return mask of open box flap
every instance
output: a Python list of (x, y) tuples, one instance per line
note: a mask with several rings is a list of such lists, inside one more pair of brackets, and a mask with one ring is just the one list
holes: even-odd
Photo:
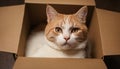
[(100, 9), (96, 9), (97, 11), (98, 20), (99, 24), (100, 32), (102, 43), (102, 47), (104, 56), (109, 55), (120, 55), (120, 13), (106, 10)]
[(93, 5), (94, 6), (95, 5), (95, 1), (93, 0), (25, 0), (25, 3), (37, 3), (50, 4), (64, 4), (77, 5)]
[(0, 7), (0, 51), (9, 52), (13, 53), (17, 53), (17, 52), (19, 41), (21, 31), (23, 18), (24, 12), (24, 5), (15, 5), (17, 6), (12, 6)]
[(74, 58), (76, 59), (70, 58), (66, 58), (68, 59), (62, 58), (56, 58), (58, 59), (52, 58), (30, 58), (22, 57), (18, 57), (18, 59), (17, 59), (13, 69), (107, 69), (102, 59), (78, 59)]

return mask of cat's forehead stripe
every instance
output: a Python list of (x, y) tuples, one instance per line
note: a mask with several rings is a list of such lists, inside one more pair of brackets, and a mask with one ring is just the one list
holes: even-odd
[(70, 27), (68, 28), (73, 27), (77, 26), (77, 22), (75, 22), (75, 21), (71, 15), (64, 15), (62, 20), (59, 24), (58, 22), (58, 27), (65, 28), (66, 27)]
[(70, 26), (70, 16), (65, 16), (62, 23), (62, 27), (66, 26), (66, 28), (69, 24)]

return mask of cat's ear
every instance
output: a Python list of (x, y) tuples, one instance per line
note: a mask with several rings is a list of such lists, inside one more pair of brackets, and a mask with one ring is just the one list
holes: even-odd
[(47, 19), (48, 23), (57, 16), (58, 12), (52, 7), (53, 6), (47, 5), (46, 9)]
[(84, 6), (80, 9), (79, 9), (77, 13), (74, 14), (77, 16), (80, 20), (81, 18), (82, 23), (86, 23), (86, 18), (88, 11), (87, 6)]

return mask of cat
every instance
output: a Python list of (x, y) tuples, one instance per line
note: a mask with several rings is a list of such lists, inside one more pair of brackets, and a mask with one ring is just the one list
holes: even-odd
[(44, 30), (39, 29), (42, 27), (38, 27), (32, 31), (28, 40), (27, 43), (25, 56), (28, 57), (33, 57), (50, 58), (86, 58), (87, 56), (87, 48), (86, 50), (88, 39), (87, 41), (88, 29), (86, 25), (86, 19), (87, 13), (88, 11), (87, 6), (84, 6), (78, 10), (75, 14), (62, 14), (57, 12), (52, 6), (48, 5), (47, 4), (46, 10), (47, 20), (47, 24)]

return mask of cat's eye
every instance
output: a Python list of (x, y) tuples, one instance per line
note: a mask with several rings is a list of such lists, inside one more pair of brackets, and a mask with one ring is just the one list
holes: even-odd
[(74, 33), (79, 31), (81, 29), (79, 28), (72, 28), (71, 33)]
[(62, 31), (63, 30), (59, 27), (56, 27), (55, 30), (55, 32), (61, 33)]

